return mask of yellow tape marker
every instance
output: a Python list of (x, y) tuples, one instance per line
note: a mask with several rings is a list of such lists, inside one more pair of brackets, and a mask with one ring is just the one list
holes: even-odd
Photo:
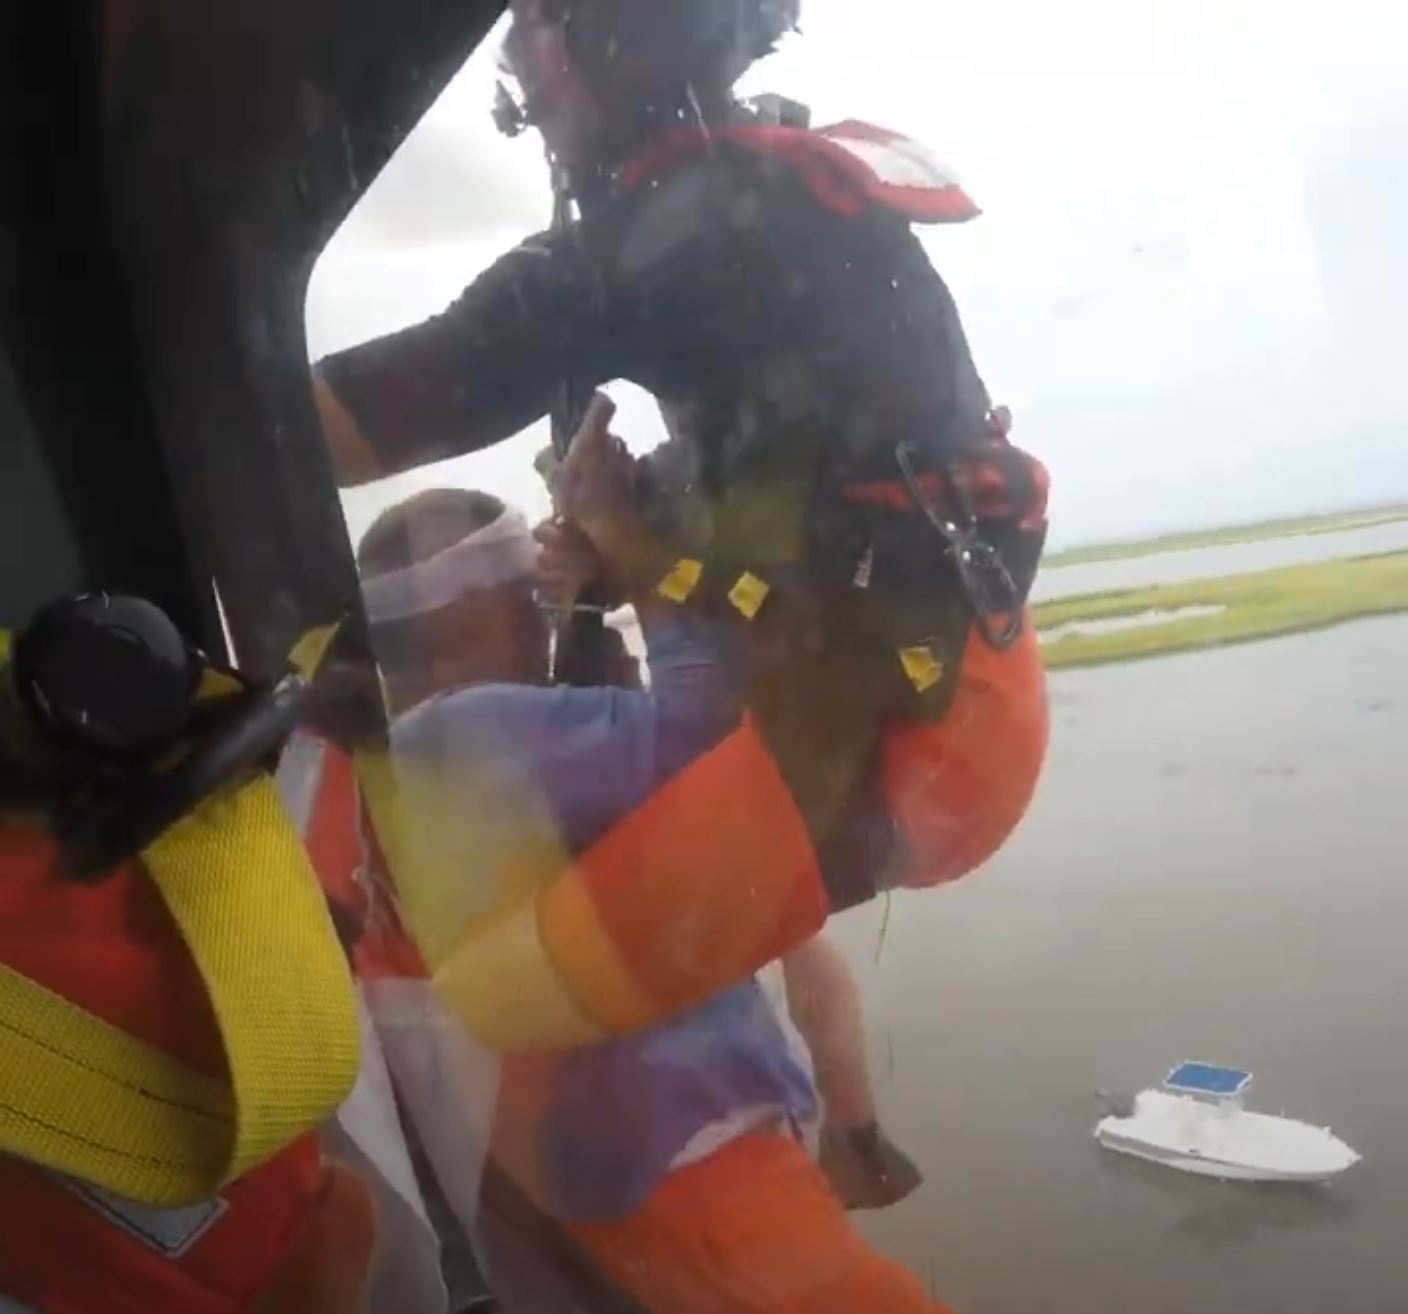
[(700, 583), (703, 573), (703, 564), (696, 560), (684, 558), (678, 560), (657, 587), (657, 593), (668, 601), (683, 603), (691, 596)]
[(729, 595), (730, 603), (748, 620), (753, 620), (761, 609), (771, 591), (771, 587), (763, 580), (745, 571), (738, 579)]
[(339, 623), (315, 628), (304, 634), (294, 646), (290, 654), (290, 662), (300, 673), (309, 678), (316, 674), (340, 629)]
[(939, 684), (943, 678), (945, 671), (943, 664), (935, 657), (931, 648), (927, 646), (918, 646), (900, 650), (899, 657), (905, 673), (917, 691), (922, 694)]

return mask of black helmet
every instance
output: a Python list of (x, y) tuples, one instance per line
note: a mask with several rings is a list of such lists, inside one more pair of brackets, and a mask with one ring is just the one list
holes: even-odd
[(544, 0), (544, 16), (556, 9), (568, 27), (572, 46), (584, 62), (601, 70), (614, 65), (635, 81), (706, 76), (731, 86), (754, 61), (771, 52), (781, 38), (798, 24), (801, 0), (555, 0)]
[(716, 112), (743, 73), (797, 23), (801, 0), (513, 0), (513, 21), (504, 46), (505, 66), (518, 81), (524, 100), (520, 107), (504, 89), (494, 114), (502, 130), (512, 134), (531, 123), (542, 132), (558, 172), (579, 200), (599, 187), (658, 125)]

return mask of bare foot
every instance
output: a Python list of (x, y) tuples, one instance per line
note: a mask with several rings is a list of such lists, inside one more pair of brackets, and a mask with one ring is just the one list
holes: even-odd
[(847, 1210), (869, 1210), (887, 1208), (910, 1196), (923, 1182), (922, 1173), (909, 1157), (895, 1145), (875, 1123), (860, 1128), (825, 1128), (822, 1133), (819, 1162), (835, 1193)]

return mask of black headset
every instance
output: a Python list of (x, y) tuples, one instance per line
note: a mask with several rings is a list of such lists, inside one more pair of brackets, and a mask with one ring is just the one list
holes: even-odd
[(187, 641), (160, 607), (137, 597), (91, 592), (44, 606), (11, 644), (0, 729), (7, 755), (30, 766), (53, 822), (65, 873), (82, 878), (98, 877), (137, 853), (208, 797), (267, 769), (300, 717), (309, 689), (308, 681), (292, 670), (273, 684), (255, 685), (226, 669), (228, 691), (200, 697), (204, 675), (220, 670)]

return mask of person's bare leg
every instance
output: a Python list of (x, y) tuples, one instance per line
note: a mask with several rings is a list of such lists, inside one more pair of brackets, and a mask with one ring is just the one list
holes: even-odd
[(848, 1209), (882, 1208), (906, 1198), (923, 1182), (917, 1166), (881, 1131), (866, 1058), (864, 1019), (858, 986), (842, 953), (824, 936), (817, 936), (785, 957), (782, 963), (789, 1015), (808, 1048), (824, 1110), (820, 1163), (838, 1196)]

